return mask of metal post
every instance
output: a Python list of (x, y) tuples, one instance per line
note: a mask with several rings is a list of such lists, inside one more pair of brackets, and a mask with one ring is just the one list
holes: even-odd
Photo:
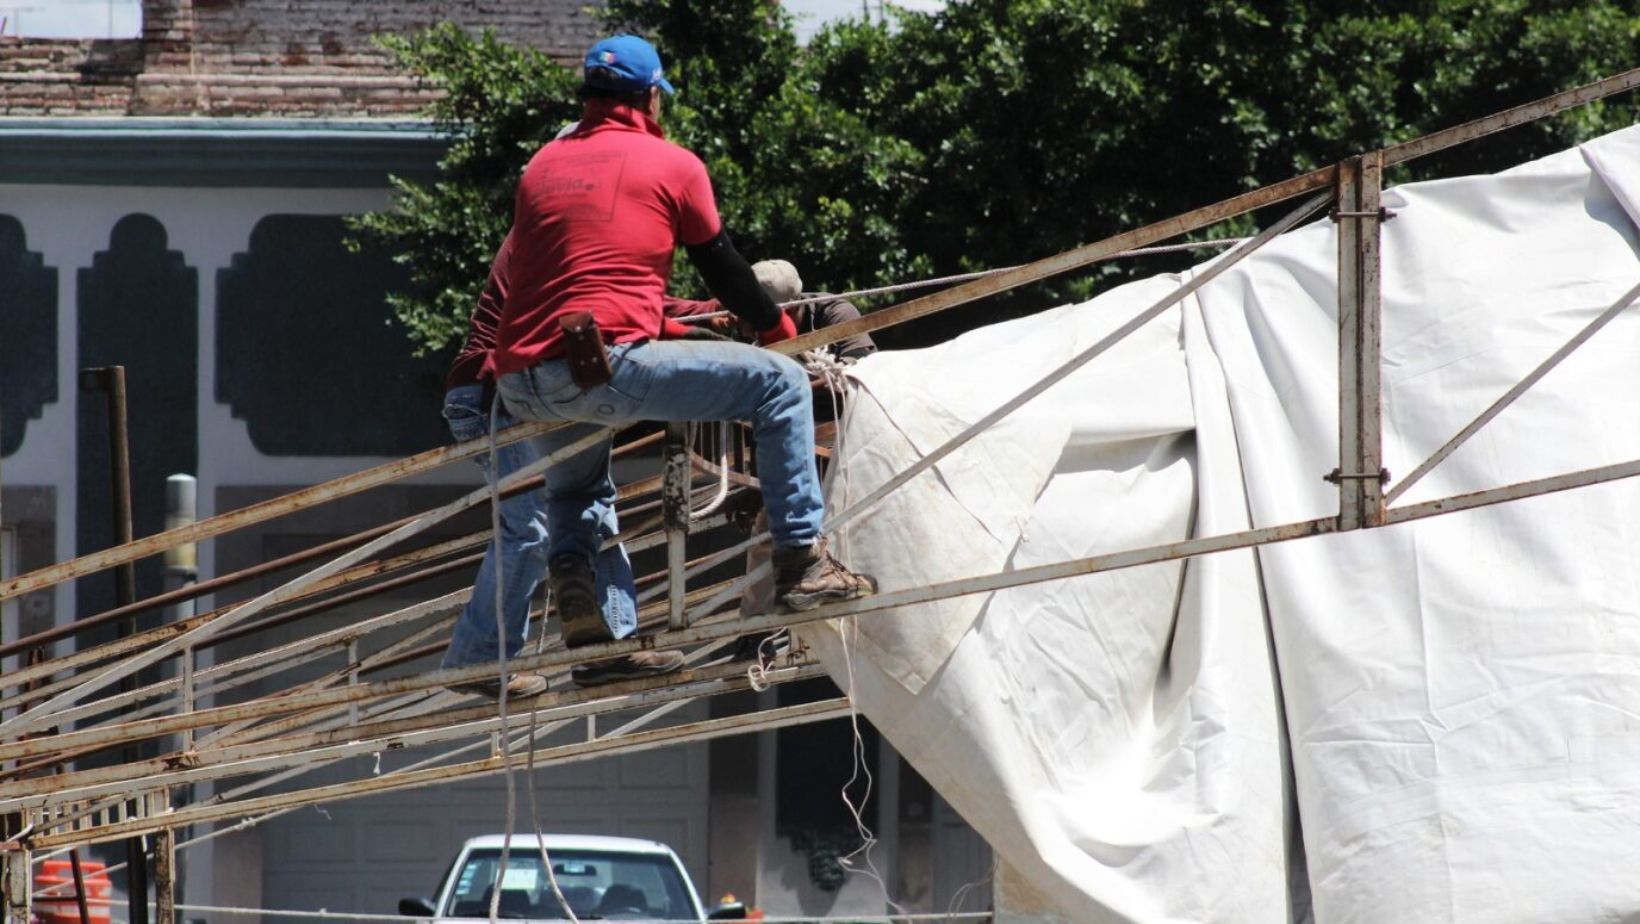
[(4, 924), (31, 924), (31, 912), (32, 884), (30, 876), (30, 852), (26, 847), (0, 851), (0, 860), (4, 865), (4, 891), (5, 903)]
[(155, 924), (175, 924), (176, 918), (175, 877), (175, 828), (165, 827), (156, 832), (153, 844), (154, 860)]
[(1339, 414), (1340, 444), (1339, 467), (1326, 477), (1340, 487), (1339, 527), (1346, 530), (1383, 524), (1383, 489), (1387, 476), (1382, 464), (1380, 328), (1381, 318), (1380, 261), (1381, 222), (1391, 216), (1381, 206), (1382, 156), (1375, 152), (1339, 164), (1337, 207), (1333, 215), (1338, 227), (1339, 347)]
[[(177, 893), (184, 893), (184, 876), (177, 864), (177, 830), (166, 826), (154, 839), (154, 921), (173, 924), (177, 918)], [(166, 532), (194, 525), (198, 520), (198, 480), (191, 474), (178, 473), (166, 478)], [(186, 542), (166, 550), (166, 591), (179, 591), (198, 582), (198, 552), (193, 542)], [(181, 652), (177, 680), (182, 691), (182, 712), (194, 712), (195, 702), (194, 680), (196, 651), (194, 645), (188, 645)], [(195, 618), (195, 597), (186, 597), (166, 607), (166, 625)], [(178, 744), (183, 753), (194, 749), (194, 728), (183, 731)], [(194, 784), (185, 784), (182, 794), (184, 804), (194, 803)]]
[[(83, 390), (105, 392), (107, 399), (114, 541), (116, 547), (130, 543), (133, 539), (125, 370), (122, 365), (81, 370), (81, 386)], [(136, 836), (127, 841), (128, 884), (130, 924), (148, 924), (147, 893), (147, 868), (142, 839)], [(122, 607), (131, 605), (136, 599), (134, 563), (127, 561), (116, 567), (116, 603)], [(136, 622), (133, 616), (120, 622), (119, 636), (136, 634)], [(123, 758), (129, 762), (140, 758), (140, 749), (127, 747)], [(134, 688), (133, 677), (122, 680), (122, 691)]]
[[(122, 546), (132, 541), (131, 494), (125, 372), (123, 365), (81, 370), (81, 390), (105, 392), (107, 399), (107, 421), (109, 433), (111, 490), (114, 539), (114, 546)], [(121, 606), (135, 601), (135, 583), (134, 566), (128, 561), (116, 568), (116, 597)], [(127, 634), (134, 630), (134, 618), (122, 623), (122, 633)]]
[[(192, 475), (174, 474), (166, 478), (166, 531), (190, 525), (197, 520), (197, 481)], [(166, 592), (174, 591), (194, 584), (198, 577), (196, 546), (192, 543), (185, 543), (167, 550), (164, 555)], [(180, 654), (179, 678), (183, 713), (193, 712), (195, 706), (195, 648), (188, 645)], [(167, 623), (174, 623), (192, 618), (195, 614), (195, 601), (190, 598), (181, 600), (167, 608)], [(183, 751), (192, 749), (194, 741), (193, 729), (182, 732), (180, 746)]]
[(69, 853), (72, 879), (74, 886), (77, 909), (80, 917), (81, 924), (91, 924), (82, 866), (79, 854), (78, 848), (70, 848)]
[(689, 526), (689, 517), (691, 472), (688, 442), (683, 424), (668, 424), (664, 444), (664, 464), (662, 490), (662, 512), (667, 541), (669, 608), (669, 626), (673, 629), (687, 628), (688, 620), (685, 605), (685, 578), (686, 558), (685, 541)]
[[(347, 641), (345, 655), (348, 675), (346, 683), (350, 686), (357, 686), (359, 682), (359, 654), (357, 638), (352, 638)], [(349, 705), (349, 725), (356, 725), (359, 721), (359, 710), (357, 702)]]

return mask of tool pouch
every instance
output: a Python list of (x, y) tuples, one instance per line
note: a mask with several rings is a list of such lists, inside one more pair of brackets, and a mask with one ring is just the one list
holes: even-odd
[(613, 376), (609, 356), (598, 327), (590, 312), (578, 311), (561, 314), (559, 321), (564, 337), (566, 358), (568, 362), (572, 380), (584, 390), (607, 384)]

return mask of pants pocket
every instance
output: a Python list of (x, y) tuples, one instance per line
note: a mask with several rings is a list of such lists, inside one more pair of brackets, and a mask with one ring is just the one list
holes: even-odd
[(442, 413), (452, 437), (459, 442), (465, 442), (482, 436), (487, 432), (488, 424), (487, 415), (475, 396), (472, 401), (465, 400), (465, 396), (456, 396), (456, 400), (447, 400), (443, 408)]

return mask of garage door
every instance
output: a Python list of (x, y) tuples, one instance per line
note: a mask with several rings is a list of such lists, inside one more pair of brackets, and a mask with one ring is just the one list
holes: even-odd
[[(470, 836), (502, 832), (506, 819), (504, 782), (496, 778), (305, 808), (267, 823), (263, 829), (264, 908), (394, 913), (400, 897), (430, 895), (461, 842)], [(705, 883), (707, 848), (707, 751), (704, 745), (691, 745), (537, 770), (536, 794), (543, 830), (552, 833), (604, 834), (646, 838), (665, 842), (680, 854), (697, 883)], [(532, 831), (525, 773), (514, 775), (518, 789), (515, 834)]]

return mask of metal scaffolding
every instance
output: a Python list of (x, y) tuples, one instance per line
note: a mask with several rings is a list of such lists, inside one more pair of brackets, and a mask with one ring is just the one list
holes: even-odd
[[(1363, 155), (1085, 246), (891, 307), (777, 346), (788, 355), (905, 322), (1088, 265), (1287, 200), (1304, 197), (1292, 212), (1196, 273), (1174, 291), (830, 520), (828, 530), (852, 519), (1277, 236), (1328, 205), (1339, 228), (1339, 463), (1326, 478), (1339, 486), (1337, 515), (948, 581), (796, 613), (740, 616), (738, 598), (767, 568), (722, 581), (713, 569), (732, 570), (759, 535), (690, 561), (687, 536), (728, 525), (735, 494), (756, 490), (741, 432), (734, 427), (695, 435), (678, 426), (619, 444), (621, 458), (658, 450), (663, 472), (622, 487), (619, 504), (628, 549), (665, 549), (665, 568), (639, 581), (641, 636), (568, 650), (554, 640), (514, 660), (513, 669), (546, 672), (555, 684), (546, 694), (515, 702), (507, 715), (446, 688), (495, 676), (495, 665), (374, 678), (438, 651), (471, 591), (446, 594), (200, 668), (198, 653), (272, 628), (303, 627), (305, 619), (472, 566), (489, 531), (392, 550), (490, 498), (490, 488), (477, 488), (435, 509), (230, 574), (217, 576), (1, 645), (0, 658), (18, 657), (142, 611), (192, 600), (302, 565), (312, 570), (250, 599), (19, 667), (0, 678), (0, 853), (6, 924), (28, 924), (33, 863), (78, 845), (156, 834), (154, 884), (162, 909), (174, 907), (172, 852), (309, 804), (468, 779), (527, 765), (542, 766), (847, 716), (846, 698), (679, 723), (666, 718), (688, 702), (752, 689), (754, 681), (730, 653), (741, 636), (842, 617), (878, 618), (908, 605), (1329, 533), (1375, 528), (1640, 474), (1639, 460), (1397, 507), (1389, 504), (1640, 295), (1638, 284), (1410, 474), (1393, 484), (1382, 463), (1379, 250), (1384, 169), (1639, 86), (1639, 68), (1444, 131)], [(488, 440), (435, 449), (0, 582), (0, 602), (332, 502), (488, 452)], [(650, 649), (685, 649), (689, 666), (675, 674), (579, 690), (564, 683), (570, 664)], [(301, 775), (352, 758), (401, 751), (415, 758), (402, 766), (338, 783), (306, 784)], [(824, 675), (797, 647), (755, 682), (786, 683)], [(142, 743), (156, 754), (75, 770), (76, 760)], [(550, 456), (502, 481), (503, 495), (537, 486)], [(523, 423), (496, 436), (501, 446), (550, 431), (553, 425)], [(233, 824), (180, 841), (179, 828), (213, 822)], [(169, 664), (171, 677), (138, 682), (139, 670)], [(207, 782), (215, 795), (195, 800), (193, 784)], [(282, 682), (276, 693), (247, 694)]]

